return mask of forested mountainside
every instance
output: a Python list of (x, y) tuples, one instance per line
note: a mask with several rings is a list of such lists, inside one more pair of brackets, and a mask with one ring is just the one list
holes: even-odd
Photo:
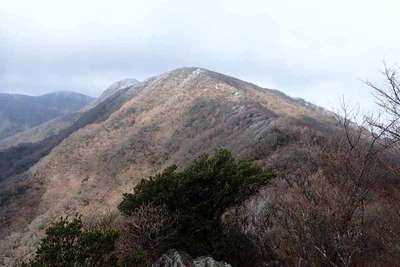
[[(127, 88), (139, 82), (134, 79), (126, 79), (114, 83), (105, 90), (100, 97), (94, 99), (85, 105), (81, 110), (77, 110), (73, 112), (42, 123), (37, 126), (3, 139), (0, 139), (0, 150), (3, 149), (12, 147), (20, 144), (27, 143), (35, 143), (39, 142), (48, 137), (58, 134), (63, 130), (69, 127), (80, 118), (81, 115), (86, 111), (94, 107), (105, 100), (107, 98), (118, 92), (118, 91)], [(61, 98), (60, 101), (64, 101)]]
[(77, 111), (81, 109), (86, 105), (93, 100), (93, 98), (82, 94), (71, 92), (56, 92), (38, 96), (31, 96), (12, 94), (0, 94), (0, 140), (10, 137), (51, 120)]
[[(241, 218), (248, 219), (255, 214), (259, 214), (272, 199), (280, 200), (276, 207), (296, 199), (293, 209), (315, 211), (302, 205), (311, 201), (308, 196), (315, 196), (324, 201), (321, 207), (328, 212), (335, 212), (341, 216), (346, 209), (337, 209), (336, 204), (345, 201), (352, 201), (350, 192), (355, 189), (328, 184), (336, 180), (335, 165), (354, 163), (342, 172), (343, 177), (349, 174), (344, 172), (352, 168), (362, 161), (362, 150), (348, 152), (341, 138), (344, 133), (339, 122), (333, 114), (306, 102), (294, 99), (276, 91), (263, 88), (222, 74), (199, 68), (181, 68), (151, 78), (118, 91), (82, 114), (77, 121), (57, 134), (36, 143), (14, 147), (0, 152), (1, 171), (0, 190), (1, 195), (0, 206), (1, 220), (0, 224), (1, 250), (5, 264), (32, 253), (44, 231), (52, 222), (61, 216), (79, 213), (88, 216), (115, 211), (124, 193), (132, 193), (132, 189), (142, 179), (156, 174), (176, 163), (180, 172), (202, 153), (212, 154), (219, 148), (228, 149), (236, 159), (249, 161), (257, 166), (274, 174), (266, 187), (259, 192), (255, 189), (251, 198), (245, 203), (235, 202)], [(286, 247), (294, 251), (281, 251), (271, 243), (265, 243), (265, 257), (258, 256), (256, 260), (276, 262), (295, 260), (298, 252), (283, 231), (276, 241), (287, 242)], [(258, 229), (254, 222), (236, 231), (246, 234), (257, 236), (264, 238), (259, 242), (266, 242), (282, 229), (280, 224), (271, 232), (269, 228)], [(375, 170), (387, 170), (392, 161), (376, 161)], [(391, 178), (387, 172), (368, 172), (380, 179)], [(303, 184), (308, 184), (314, 191), (306, 195), (301, 195)], [(228, 223), (231, 210), (223, 210), (223, 215)], [(274, 218), (276, 222), (284, 223), (290, 216), (279, 219)], [(335, 205), (322, 198), (329, 196)], [(292, 181), (293, 187), (288, 187), (285, 182)], [(184, 174), (173, 174), (169, 180)], [(318, 181), (313, 185), (308, 178)], [(359, 212), (358, 206), (351, 212)], [(266, 217), (259, 215), (258, 219), (262, 220)], [(287, 194), (287, 199), (278, 199)], [(348, 215), (351, 222), (353, 213)], [(375, 193), (369, 192), (371, 198)]]

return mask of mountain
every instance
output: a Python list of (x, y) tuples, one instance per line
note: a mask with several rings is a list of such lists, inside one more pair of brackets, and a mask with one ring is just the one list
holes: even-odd
[(82, 113), (83, 112), (78, 111), (62, 116), (56, 118), (38, 125), (25, 131), (18, 133), (17, 134), (0, 140), (0, 150), (4, 150), (4, 149), (17, 146), (24, 143), (36, 143), (41, 141), (44, 139), (57, 134), (62, 130), (71, 126), (74, 122), (78, 120)]
[(183, 167), (201, 153), (211, 153), (218, 147), (228, 148), (238, 158), (267, 162), (270, 154), (291, 143), (290, 131), (294, 129), (314, 129), (322, 133), (335, 131), (335, 121), (332, 114), (305, 102), (294, 99), (274, 90), (265, 89), (241, 80), (201, 68), (181, 68), (157, 76), (140, 83), (135, 83), (115, 92), (94, 107), (84, 112), (77, 121), (57, 134), (34, 144), (20, 146), (0, 152), (0, 190), (0, 223), (1, 251), (5, 262), (31, 252), (43, 230), (54, 219), (62, 215), (78, 212), (86, 215), (95, 210), (102, 211), (115, 208), (124, 192), (131, 192), (133, 185), (142, 178), (156, 173), (173, 163)]
[(129, 78), (130, 79), (126, 79), (118, 81), (112, 84), (102, 93), (100, 97), (96, 98), (96, 100), (86, 107), (86, 111), (87, 110), (97, 105), (105, 100), (119, 91), (135, 85), (139, 83), (139, 81), (135, 79)]
[(13, 94), (0, 94), (0, 140), (10, 137), (58, 117), (78, 111), (94, 99), (93, 98), (82, 94), (71, 92), (56, 92), (38, 96), (32, 96)]
[(114, 83), (107, 88), (102, 94), (101, 96), (95, 99), (87, 104), (76, 111), (56, 118), (46, 122), (22, 132), (4, 139), (0, 139), (0, 149), (4, 149), (24, 143), (36, 143), (41, 141), (51, 136), (58, 134), (63, 130), (69, 127), (79, 119), (84, 112), (94, 107), (102, 102), (109, 97), (121, 90), (125, 88), (133, 85), (139, 83), (136, 79), (126, 79)]

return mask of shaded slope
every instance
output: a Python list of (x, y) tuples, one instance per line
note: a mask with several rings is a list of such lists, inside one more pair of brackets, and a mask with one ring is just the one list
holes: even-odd
[(140, 83), (134, 79), (126, 79), (114, 83), (107, 88), (102, 94), (101, 96), (92, 101), (88, 104), (82, 109), (77, 112), (71, 113), (54, 119), (22, 132), (4, 139), (0, 139), (0, 150), (11, 147), (16, 146), (20, 144), (27, 143), (36, 143), (41, 141), (51, 136), (55, 135), (59, 133), (63, 130), (69, 127), (79, 119), (84, 112), (89, 110), (103, 102), (108, 98), (112, 96), (119, 91)]
[(62, 130), (57, 134), (48, 137), (37, 143), (25, 143), (0, 151), (0, 180), (5, 178), (14, 176), (23, 172), (30, 168), (34, 164), (49, 153), (51, 150), (72, 133), (85, 126), (92, 123), (97, 123), (106, 119), (109, 115), (120, 107), (126, 99), (126, 94), (127, 88), (116, 93), (97, 105), (93, 108), (79, 115), (79, 118), (70, 126)]
[(27, 143), (36, 143), (41, 141), (51, 136), (58, 134), (62, 130), (71, 126), (75, 122), (79, 119), (82, 113), (80, 112), (75, 112), (70, 114), (69, 114), (56, 118), (27, 130), (19, 133), (13, 136), (0, 140), (0, 150), (4, 150), (4, 149), (16, 146), (20, 144)]
[(12, 136), (18, 133), (26, 130), (53, 119), (79, 110), (89, 103), (93, 98), (81, 94), (70, 92), (58, 92), (37, 96), (31, 96), (8, 94), (0, 94), (0, 139)]

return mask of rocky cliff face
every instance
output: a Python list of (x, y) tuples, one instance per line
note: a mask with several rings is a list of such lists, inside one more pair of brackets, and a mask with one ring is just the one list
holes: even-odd
[(86, 112), (83, 119), (66, 133), (59, 138), (37, 163), (18, 175), (4, 178), (1, 187), (0, 214), (2, 218), (0, 229), (3, 259), (24, 255), (32, 250), (44, 228), (53, 220), (61, 215), (76, 213), (87, 214), (94, 210), (103, 210), (116, 207), (123, 192), (130, 192), (134, 184), (142, 178), (155, 173), (172, 164), (183, 166), (201, 153), (212, 153), (216, 148), (223, 147), (230, 149), (237, 157), (262, 161), (267, 159), (269, 151), (275, 151), (289, 141), (283, 129), (297, 125), (314, 128), (323, 131), (331, 131), (334, 127), (334, 120), (330, 114), (270, 90), (227, 76), (200, 68), (182, 68), (152, 78), (121, 90), (117, 98)]

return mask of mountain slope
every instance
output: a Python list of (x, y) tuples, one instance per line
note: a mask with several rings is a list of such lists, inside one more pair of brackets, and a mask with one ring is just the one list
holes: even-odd
[[(266, 158), (269, 151), (276, 150), (287, 141), (287, 137), (281, 129), (298, 125), (330, 132), (334, 127), (334, 120), (329, 113), (282, 95), (272, 90), (264, 89), (228, 76), (198, 68), (182, 68), (149, 79), (144, 82), (120, 91), (119, 96), (96, 109), (90, 110), (76, 123), (49, 146), (49, 140), (43, 143), (45, 156), (28, 170), (16, 176), (10, 175), (4, 177), (0, 185), (0, 214), (2, 218), (0, 226), (0, 236), (9, 236), (4, 239), (2, 251), (5, 259), (23, 255), (30, 252), (40, 233), (48, 223), (60, 215), (78, 212), (87, 214), (94, 210), (105, 210), (109, 208), (115, 208), (123, 192), (130, 192), (134, 183), (147, 176), (155, 173), (171, 164), (184, 165), (201, 153), (208, 153), (219, 147), (225, 147), (231, 150), (237, 157), (262, 160)], [(3, 153), (3, 159), (12, 152)], [(34, 150), (41, 150), (40, 146)]]
[(126, 98), (126, 91), (119, 91), (91, 109), (79, 115), (76, 121), (69, 126), (59, 131), (59, 133), (50, 136), (36, 143), (26, 143), (0, 151), (0, 181), (5, 178), (19, 174), (28, 169), (43, 157), (47, 155), (50, 151), (71, 134), (76, 131), (92, 123), (103, 121), (113, 112), (120, 107)]
[(25, 143), (36, 143), (41, 141), (49, 137), (59, 133), (62, 130), (70, 126), (80, 118), (81, 112), (74, 112), (51, 120), (43, 123), (39, 125), (17, 134), (0, 140), (0, 150), (2, 150), (19, 145)]
[(70, 92), (57, 92), (48, 94), (40, 96), (31, 96), (11, 94), (0, 94), (0, 140), (11, 136), (53, 119), (79, 110), (89, 103), (93, 98), (82, 94)]
[(102, 95), (83, 107), (83, 109), (76, 112), (65, 115), (51, 120), (32, 128), (17, 134), (4, 139), (0, 139), (0, 149), (10, 148), (19, 144), (26, 143), (36, 143), (41, 141), (51, 136), (58, 134), (63, 130), (67, 128), (72, 126), (80, 117), (84, 112), (89, 110), (93, 108), (121, 90), (139, 83), (136, 79), (126, 79), (114, 83), (107, 88)]

